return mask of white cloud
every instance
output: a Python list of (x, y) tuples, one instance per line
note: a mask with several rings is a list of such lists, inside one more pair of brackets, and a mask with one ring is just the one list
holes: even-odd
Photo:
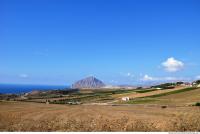
[(195, 79), (200, 79), (200, 75), (199, 75), (195, 77), (197, 78)]
[(185, 77), (153, 77), (146, 74), (146, 75), (143, 76), (141, 80), (144, 81), (167, 81), (165, 82), (170, 81), (185, 81), (186, 80), (187, 81), (192, 79)]
[(184, 67), (184, 63), (180, 61), (175, 59), (176, 58), (170, 57), (172, 58), (168, 58), (164, 63), (163, 61), (162, 65), (166, 71), (171, 72), (176, 72), (180, 70)]
[(181, 78), (173, 77), (164, 77), (163, 80), (171, 81), (178, 80)]
[(113, 80), (111, 80), (110, 83), (117, 84), (118, 82), (119, 81)]
[(122, 77), (126, 77), (133, 78), (134, 76), (134, 74), (130, 73), (131, 72), (125, 73), (120, 72), (120, 75), (124, 76)]
[(131, 73), (127, 73), (127, 76), (133, 78), (135, 76)]
[(152, 77), (146, 74), (147, 75), (143, 75), (145, 76), (140, 80), (147, 81), (152, 81), (156, 79)]
[(28, 75), (26, 74), (20, 74), (19, 77), (24, 78), (28, 78)]

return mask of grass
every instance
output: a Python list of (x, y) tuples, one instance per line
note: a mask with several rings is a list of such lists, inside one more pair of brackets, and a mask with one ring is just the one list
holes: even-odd
[(145, 98), (147, 99), (135, 99), (125, 102), (120, 102), (123, 104), (142, 104), (152, 102), (159, 101), (155, 99)]
[(119, 90), (110, 90), (106, 91), (106, 90), (101, 91), (101, 90), (94, 91), (94, 93), (107, 94), (111, 95), (114, 94), (122, 94), (134, 92), (136, 91), (132, 90), (121, 90), (117, 89)]
[(141, 93), (145, 93), (155, 91), (158, 89), (152, 89), (150, 90), (137, 90), (134, 92)]
[(122, 94), (134, 92), (136, 91), (132, 90), (121, 90), (109, 89), (103, 90), (105, 89), (95, 89), (97, 90), (93, 89), (95, 90), (84, 90), (86, 91), (83, 90), (79, 92), (71, 94), (73, 96), (79, 96), (94, 95), (92, 96), (97, 95), (109, 95), (118, 94)]
[(152, 95), (148, 95), (144, 97), (140, 97), (133, 99), (129, 100), (131, 101), (119, 102), (121, 104), (151, 104), (162, 105), (179, 106), (186, 106), (190, 104), (194, 104), (194, 103), (199, 101), (199, 97), (200, 89), (198, 91), (198, 88), (186, 88), (184, 89), (176, 90), (172, 90), (169, 92), (163, 93)]
[(80, 94), (82, 95), (78, 94), (79, 95), (75, 94), (70, 97), (72, 98), (68, 98), (62, 99), (62, 98), (58, 100), (50, 102), (53, 104), (67, 104), (69, 102), (77, 102), (86, 103), (90, 102), (88, 103), (97, 102), (102, 102), (100, 101), (104, 102), (113, 100), (113, 99), (110, 95), (110, 93), (89, 93), (85, 94)]
[(165, 93), (158, 94), (144, 97), (141, 98), (151, 97), (149, 98), (155, 98), (169, 95), (176, 94), (184, 92), (191, 91), (197, 89), (196, 87), (189, 87), (191, 88), (187, 88), (179, 90), (169, 92)]
[[(59, 95), (59, 96), (52, 94), (48, 94), (40, 95), (38, 98), (38, 95), (32, 96), (30, 96), (32, 97), (27, 99), (29, 99), (28, 101), (34, 102), (45, 102), (47, 98), (48, 99), (50, 100), (50, 103), (55, 104), (68, 104), (70, 102), (90, 103), (92, 103), (99, 102), (97, 103), (103, 102), (101, 103), (109, 102), (115, 99), (114, 98), (112, 95), (115, 95), (129, 93), (134, 92), (134, 90), (118, 90), (110, 89), (106, 90), (102, 89), (97, 89), (95, 90), (82, 90), (79, 92), (74, 92), (67, 95), (69, 96), (63, 96)], [(21, 100), (23, 101), (27, 101), (28, 100)]]
[(40, 104), (36, 103), (10, 102), (0, 102), (0, 131), (2, 132), (6, 131), (10, 132), (14, 131), (19, 132), (51, 132), (55, 131), (66, 132), (81, 132), (79, 131), (88, 132), (111, 132), (109, 131), (116, 132), (128, 131), (132, 132), (136, 131), (145, 132), (150, 132), (171, 131), (175, 132), (180, 131), (195, 131), (195, 132), (200, 130), (200, 118), (199, 109), (195, 107), (173, 108), (150, 107), (138, 106), (131, 107), (127, 106), (119, 106), (115, 107), (109, 106), (75, 106), (53, 105)]

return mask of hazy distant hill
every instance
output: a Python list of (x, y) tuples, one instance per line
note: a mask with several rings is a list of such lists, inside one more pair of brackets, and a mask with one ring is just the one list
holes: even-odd
[(96, 78), (92, 76), (90, 77), (88, 77), (84, 79), (78, 81), (72, 85), (72, 88), (81, 88), (79, 89), (86, 88), (91, 88), (89, 89), (94, 88), (100, 88), (105, 86), (105, 84), (100, 80), (99, 80)]

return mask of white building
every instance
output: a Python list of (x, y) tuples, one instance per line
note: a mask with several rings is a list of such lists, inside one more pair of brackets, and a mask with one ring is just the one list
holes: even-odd
[(156, 88), (157, 90), (161, 90), (163, 88)]
[(129, 101), (131, 99), (128, 97), (124, 97), (123, 96), (122, 101)]

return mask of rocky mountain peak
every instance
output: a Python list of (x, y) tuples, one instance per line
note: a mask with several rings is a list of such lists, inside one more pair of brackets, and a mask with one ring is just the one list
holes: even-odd
[(82, 89), (83, 88), (90, 88), (88, 89), (96, 88), (100, 88), (105, 86), (105, 85), (102, 81), (98, 79), (93, 76), (89, 76), (91, 77), (88, 77), (84, 79), (80, 80), (76, 82), (72, 85), (72, 88), (78, 88)]

